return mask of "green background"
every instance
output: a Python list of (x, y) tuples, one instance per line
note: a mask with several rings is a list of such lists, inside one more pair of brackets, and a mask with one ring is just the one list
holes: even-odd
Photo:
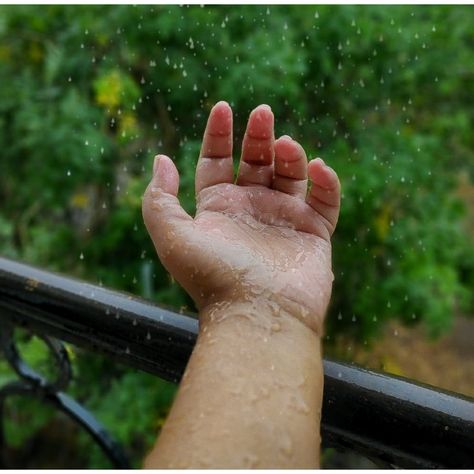
[[(288, 134), (301, 142), (310, 157), (320, 156), (340, 174), (343, 192), (342, 211), (334, 242), (334, 295), (327, 321), (327, 345), (340, 333), (369, 344), (388, 320), (397, 318), (407, 324), (422, 324), (431, 338), (447, 332), (457, 311), (472, 312), (474, 277), (473, 236), (466, 223), (466, 207), (456, 194), (460, 183), (472, 182), (474, 175), (474, 9), (469, 6), (246, 6), (216, 7), (180, 6), (2, 6), (0, 15), (0, 254), (143, 296), (175, 307), (193, 309), (192, 303), (157, 260), (141, 219), (141, 197), (150, 177), (153, 156), (160, 151), (174, 158), (181, 175), (180, 197), (187, 211), (194, 212), (194, 169), (208, 112), (217, 100), (227, 100), (234, 109), (235, 149), (238, 154), (248, 112), (261, 102), (270, 104), (276, 116), (276, 135)], [(90, 408), (125, 445), (137, 466), (154, 437), (173, 397), (174, 387), (148, 375), (122, 368), (103, 358), (69, 347), (77, 377), (70, 392)], [(54, 415), (19, 400), (8, 429), (15, 446), (22, 446), (34, 427), (48, 427)], [(84, 437), (71, 435), (71, 444), (80, 443), (68, 462), (96, 467), (104, 465), (99, 452), (86, 446)], [(46, 365), (39, 341), (18, 335), (32, 364)], [(4, 362), (0, 361), (0, 382), (12, 377)]]

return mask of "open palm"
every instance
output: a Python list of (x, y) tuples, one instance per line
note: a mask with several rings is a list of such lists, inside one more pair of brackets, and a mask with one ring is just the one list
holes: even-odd
[[(269, 106), (261, 105), (251, 112), (244, 138), (238, 175), (234, 185), (232, 154), (232, 110), (226, 102), (219, 102), (210, 113), (196, 170), (197, 213), (193, 219), (182, 209), (177, 198), (179, 179), (178, 170), (166, 155), (158, 155), (155, 161), (153, 178), (144, 196), (143, 209), (144, 219), (162, 263), (174, 277), (189, 293), (200, 309), (240, 301), (254, 304), (256, 318), (261, 304), (270, 305), (277, 317), (279, 311), (286, 310), (317, 330), (321, 330), (322, 319), (330, 297), (332, 282), (330, 237), (334, 230), (339, 213), (340, 187), (336, 173), (319, 158), (308, 163), (304, 149), (287, 135), (274, 140), (274, 116)], [(309, 193), (307, 189), (308, 174), (312, 184)]]

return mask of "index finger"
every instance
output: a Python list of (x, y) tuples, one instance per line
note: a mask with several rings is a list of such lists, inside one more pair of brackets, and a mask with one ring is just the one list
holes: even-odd
[(205, 188), (221, 183), (232, 183), (233, 179), (232, 150), (232, 110), (228, 103), (224, 101), (219, 101), (211, 110), (205, 130), (199, 159), (196, 167), (195, 184), (196, 194)]

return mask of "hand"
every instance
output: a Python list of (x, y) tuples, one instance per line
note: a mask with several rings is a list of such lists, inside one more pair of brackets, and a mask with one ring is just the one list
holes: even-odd
[[(253, 314), (257, 320), (263, 304), (277, 317), (284, 312), (299, 319), (320, 334), (332, 287), (331, 252), (330, 238), (338, 220), (340, 200), (340, 185), (336, 173), (318, 158), (309, 162), (301, 145), (286, 135), (274, 140), (274, 117), (269, 105), (259, 105), (250, 115), (242, 146), (242, 154), (237, 178), (234, 184), (232, 153), (232, 110), (226, 102), (219, 102), (211, 110), (204, 136), (195, 178), (197, 209), (194, 219), (184, 211), (177, 198), (179, 174), (172, 160), (163, 154), (155, 157), (153, 177), (145, 193), (143, 204), (144, 220), (160, 259), (165, 267), (193, 298), (201, 313), (212, 317), (214, 308), (241, 303), (254, 309)], [(312, 188), (307, 192), (308, 175)]]

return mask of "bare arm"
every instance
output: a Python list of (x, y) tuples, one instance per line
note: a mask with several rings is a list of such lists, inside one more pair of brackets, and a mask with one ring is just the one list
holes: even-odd
[[(185, 213), (177, 198), (179, 175), (172, 161), (162, 154), (155, 160), (153, 178), (145, 194), (143, 208), (144, 219), (161, 261), (193, 298), (200, 312), (200, 333), (174, 404), (157, 443), (145, 461), (145, 467), (202, 468), (246, 468), (318, 467), (319, 462), (319, 431), (323, 383), (320, 336), (332, 286), (330, 237), (337, 223), (340, 190), (336, 173), (319, 158), (308, 163), (303, 147), (286, 135), (274, 140), (272, 111), (268, 106), (259, 106), (251, 113), (243, 143), (239, 172), (234, 184), (232, 164), (232, 113), (228, 103), (220, 102), (211, 110), (196, 171), (197, 214), (194, 218)], [(313, 186), (307, 192), (308, 176)]]
[[(258, 310), (258, 321), (248, 317), (255, 309), (239, 304), (225, 309), (223, 313), (214, 314), (216, 318), (225, 317), (222, 321), (205, 321), (171, 412), (155, 447), (146, 460), (145, 467), (160, 468), (314, 468), (319, 465), (319, 429), (323, 381), (319, 338), (314, 332), (291, 315), (273, 316), (271, 310), (263, 305)], [(261, 319), (275, 320), (269, 327), (258, 323)]]

